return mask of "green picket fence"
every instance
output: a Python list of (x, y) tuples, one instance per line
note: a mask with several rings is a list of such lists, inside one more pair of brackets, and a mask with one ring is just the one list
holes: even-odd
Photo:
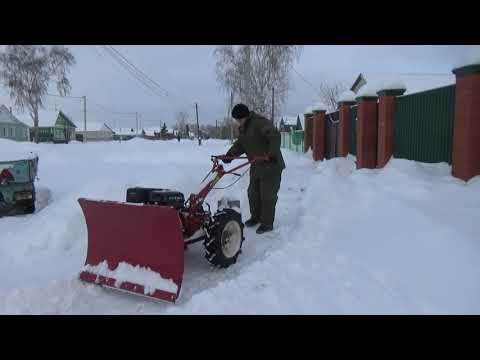
[(297, 131), (285, 132), (281, 132), (281, 147), (285, 149), (287, 149), (298, 152), (303, 152), (304, 146), (304, 131), (300, 130), (295, 130)]

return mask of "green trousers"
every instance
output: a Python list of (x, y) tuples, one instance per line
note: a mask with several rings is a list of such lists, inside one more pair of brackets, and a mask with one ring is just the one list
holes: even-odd
[(269, 226), (273, 226), (275, 215), (276, 204), (278, 199), (278, 192), (280, 188), (282, 170), (278, 171), (270, 171), (266, 173), (258, 174), (255, 172), (250, 172), (250, 183), (248, 189), (248, 193), (251, 217), (252, 219), (256, 220), (265, 225)]

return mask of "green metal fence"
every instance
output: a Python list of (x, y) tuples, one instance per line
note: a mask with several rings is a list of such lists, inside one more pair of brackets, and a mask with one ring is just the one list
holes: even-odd
[(349, 153), (356, 156), (357, 148), (357, 130), (356, 132), (357, 124), (357, 106), (352, 106), (350, 112), (351, 116), (350, 129), (350, 138), (349, 149)]
[(419, 93), (408, 95), (398, 97), (396, 101), (395, 120), (394, 157), (430, 163), (445, 162), (451, 164), (452, 156), (453, 125), (454, 119), (455, 85), (449, 86), (426, 91)]
[(304, 131), (300, 130), (296, 130), (298, 131), (285, 132), (281, 132), (281, 147), (285, 149), (287, 149), (298, 152), (303, 152), (304, 148)]

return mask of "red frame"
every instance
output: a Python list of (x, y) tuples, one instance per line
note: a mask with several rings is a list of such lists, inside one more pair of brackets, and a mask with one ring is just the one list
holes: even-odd
[[(257, 161), (268, 161), (268, 157), (266, 156), (255, 157), (251, 159), (245, 156), (241, 157), (230, 157), (222, 155), (217, 156), (212, 156), (211, 159), (213, 163), (212, 168), (207, 176), (213, 173), (217, 175), (202, 188), (198, 194), (191, 194), (188, 200), (188, 205), (186, 213), (181, 214), (181, 219), (185, 229), (185, 233), (186, 237), (190, 237), (197, 231), (200, 229), (210, 215), (204, 211), (201, 205), (209, 193), (224, 175), (232, 174), (237, 170), (252, 164)], [(249, 160), (225, 172), (223, 165), (219, 161), (226, 160), (235, 160), (238, 159), (247, 159)]]

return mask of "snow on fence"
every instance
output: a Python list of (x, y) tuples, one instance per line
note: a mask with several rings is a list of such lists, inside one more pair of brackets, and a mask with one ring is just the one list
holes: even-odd
[[(383, 168), (392, 156), (425, 163), (447, 163), (452, 165), (452, 175), (466, 181), (480, 174), (480, 120), (480, 63), (453, 69), (456, 79), (456, 84), (404, 95), (406, 89), (383, 89), (373, 92), (358, 94), (354, 101), (352, 96), (339, 101), (339, 111), (330, 114), (320, 115), (307, 109), (305, 115), (304, 141), (293, 143), (294, 133), (282, 133), (282, 148), (305, 152), (312, 148), (312, 153), (317, 155), (317, 160), (351, 154), (357, 157), (357, 168)], [(335, 128), (327, 126), (335, 113)], [(325, 136), (312, 133), (325, 130)], [(316, 146), (323, 147), (323, 151), (316, 151)], [(312, 143), (312, 137), (320, 140)], [(322, 154), (320, 159), (317, 154)]]

